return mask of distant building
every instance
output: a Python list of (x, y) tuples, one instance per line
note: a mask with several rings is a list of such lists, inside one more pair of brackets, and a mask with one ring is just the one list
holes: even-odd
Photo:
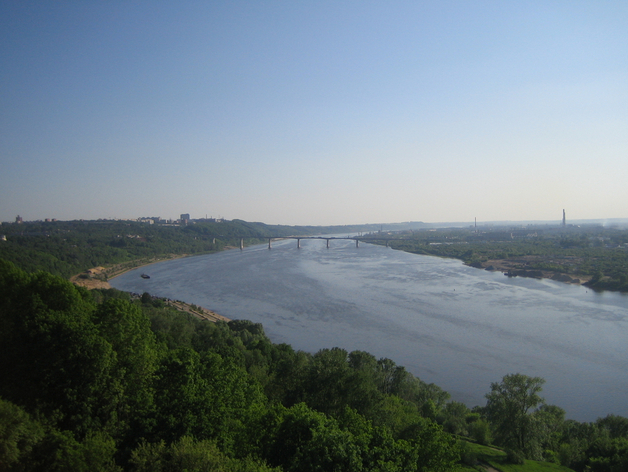
[(205, 217), (207, 218), (203, 218), (195, 220), (196, 222), (203, 223), (220, 223), (225, 221), (224, 218), (215, 218), (211, 217), (209, 218)]
[(7, 241), (7, 239), (6, 235), (0, 235), (0, 241)]
[(15, 222), (17, 224), (22, 224), (23, 222), (23, 220), (21, 216), (19, 215), (17, 215)]

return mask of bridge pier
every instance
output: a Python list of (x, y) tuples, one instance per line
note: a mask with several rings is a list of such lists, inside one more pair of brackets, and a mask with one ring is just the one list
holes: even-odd
[[(261, 237), (260, 239), (268, 238), (268, 250), (272, 249), (272, 240), (297, 239), (297, 249), (301, 249), (301, 239), (307, 239), (326, 240), (326, 248), (329, 249), (332, 239), (347, 240), (354, 240), (356, 248), (359, 248), (360, 238), (369, 243), (369, 241), (384, 241), (387, 248), (391, 247), (391, 241), (402, 241), (403, 238), (394, 238), (375, 237), (371, 238), (360, 236), (352, 236), (348, 235), (345, 237), (335, 237), (313, 236), (287, 236)], [(234, 239), (240, 239), (240, 249), (244, 250), (244, 237), (235, 236)], [(213, 238), (213, 244), (216, 244), (216, 238)]]

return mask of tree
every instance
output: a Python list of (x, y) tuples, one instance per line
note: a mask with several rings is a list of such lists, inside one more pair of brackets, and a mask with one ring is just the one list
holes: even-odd
[(121, 385), (120, 389), (122, 397), (117, 409), (118, 428), (122, 429), (131, 428), (130, 435), (136, 434), (144, 428), (141, 424), (146, 416), (150, 414), (154, 406), (152, 386), (157, 365), (157, 358), (158, 354), (155, 336), (151, 330), (148, 318), (143, 314), (138, 306), (126, 301), (118, 299), (110, 299), (98, 306), (93, 319), (102, 337), (111, 344), (116, 355), (116, 363), (112, 370), (115, 378), (120, 379)]
[(533, 415), (536, 421), (537, 430), (536, 431), (537, 437), (543, 450), (543, 455), (545, 460), (552, 457), (559, 451), (563, 425), (565, 420), (565, 411), (560, 407), (553, 405), (542, 405)]
[(623, 417), (614, 415), (608, 415), (604, 418), (599, 418), (596, 423), (601, 429), (608, 432), (611, 438), (616, 438), (623, 437), (628, 438), (628, 418)]
[(78, 441), (70, 431), (60, 431), (52, 430), (45, 439), (48, 455), (41, 458), (44, 466), (40, 469), (52, 472), (79, 471), (110, 472), (122, 472), (121, 468), (115, 464), (116, 445), (114, 440), (106, 433), (94, 431), (90, 431), (82, 441)]
[(152, 303), (152, 297), (148, 292), (144, 292), (141, 297), (141, 300), (142, 304), (147, 305), (151, 305)]
[(479, 419), (469, 424), (468, 429), (469, 435), (478, 443), (484, 445), (490, 445), (492, 441), (490, 426), (485, 420)]
[(487, 399), (486, 412), (487, 416), (494, 428), (496, 443), (502, 446), (519, 450), (528, 455), (532, 452), (531, 448), (534, 437), (534, 419), (529, 412), (545, 402), (539, 395), (545, 380), (539, 377), (531, 377), (518, 373), (504, 376), (501, 383), (491, 383), (491, 392), (485, 395)]
[(599, 438), (592, 443), (588, 448), (586, 452), (587, 459), (586, 462), (587, 470), (595, 472), (625, 472), (628, 468), (628, 438), (619, 437), (614, 439), (604, 438)]
[(441, 426), (435, 423), (425, 419), (421, 419), (402, 432), (401, 439), (408, 442), (411, 447), (411, 454), (406, 456), (405, 460), (408, 461), (404, 465), (402, 470), (407, 471), (411, 470), (419, 472), (448, 472), (456, 469), (456, 465), (460, 459), (459, 449), (456, 445), (456, 439), (449, 434), (444, 432)]
[(342, 430), (339, 426), (337, 421), (311, 409), (306, 405), (302, 403), (286, 409), (280, 407), (271, 412), (266, 421), (266, 431), (262, 432), (261, 444), (265, 451), (266, 459), (274, 466), (280, 466), (285, 472), (296, 471), (302, 472), (309, 471), (345, 471), (349, 472), (362, 470), (362, 464), (359, 447), (350, 431)]
[(31, 413), (36, 412), (54, 416), (56, 425), (61, 428), (76, 429), (80, 437), (93, 427), (100, 427), (115, 422), (115, 414), (119, 400), (116, 381), (113, 377), (116, 356), (110, 343), (101, 337), (92, 320), (94, 306), (89, 294), (57, 276), (41, 272), (29, 275), (0, 260), (0, 360), (1, 372), (0, 395)]
[(12, 465), (16, 464), (22, 460), (30, 453), (34, 445), (38, 443), (43, 436), (43, 427), (36, 421), (31, 419), (29, 415), (16, 405), (0, 398), (0, 470), (8, 470)]
[(464, 403), (453, 401), (447, 404), (439, 416), (439, 423), (442, 423), (444, 430), (452, 434), (460, 434), (465, 435), (467, 432), (467, 423), (466, 419), (470, 412), (469, 408)]
[(237, 446), (236, 435), (243, 432), (248, 413), (263, 404), (264, 397), (259, 388), (247, 375), (245, 370), (236, 366), (214, 353), (199, 354), (193, 349), (170, 350), (158, 369), (155, 387), (156, 423), (157, 438), (170, 442), (187, 435), (197, 440), (214, 439), (224, 453)]
[(313, 356), (305, 384), (305, 397), (309, 406), (319, 411), (332, 415), (341, 412), (347, 404), (351, 373), (348, 362), (348, 354), (346, 350), (337, 347), (330, 349), (322, 349)]

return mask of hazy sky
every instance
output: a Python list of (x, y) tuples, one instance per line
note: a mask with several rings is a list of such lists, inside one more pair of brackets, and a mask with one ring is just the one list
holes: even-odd
[(563, 207), (571, 219), (628, 217), (628, 1), (334, 1), (171, 1), (5, 1), (0, 3), (0, 221), (12, 221), (18, 213), (26, 220), (158, 217), (168, 218), (218, 216), (277, 224), (336, 224), (414, 221), (561, 220)]

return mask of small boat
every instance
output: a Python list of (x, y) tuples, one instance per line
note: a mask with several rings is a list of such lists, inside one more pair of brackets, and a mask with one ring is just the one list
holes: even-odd
[(146, 279), (150, 279), (150, 276), (146, 274), (142, 273), (144, 274), (141, 274), (141, 278)]

